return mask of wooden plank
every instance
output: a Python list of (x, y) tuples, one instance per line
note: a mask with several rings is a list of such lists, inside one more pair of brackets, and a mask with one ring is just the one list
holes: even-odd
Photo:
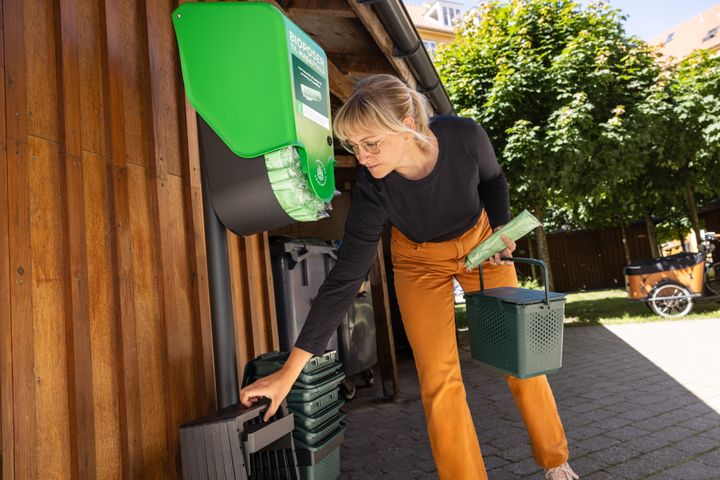
[(333, 53), (329, 52), (328, 55), (338, 69), (346, 74), (356, 76), (360, 75), (364, 76), (370, 74), (394, 74), (395, 72), (383, 55), (374, 55), (363, 53)]
[(122, 478), (122, 447), (119, 403), (117, 338), (119, 334), (115, 324), (113, 293), (117, 287), (114, 282), (110, 213), (109, 186), (110, 177), (106, 163), (104, 112), (105, 108), (103, 64), (103, 38), (104, 32), (99, 2), (92, 0), (80, 0), (77, 10), (77, 35), (80, 117), (80, 142), (82, 151), (84, 220), (86, 245), (88, 294), (88, 318), (90, 345), (94, 430), (95, 470), (92, 474), (98, 478)]
[(248, 292), (250, 320), (252, 327), (252, 335), (253, 357), (265, 352), (269, 349), (267, 320), (265, 316), (264, 307), (265, 303), (263, 299), (264, 294), (262, 286), (264, 282), (263, 279), (261, 265), (265, 262), (259, 258), (259, 235), (244, 236), (241, 245), (241, 254), (245, 264)]
[(67, 270), (64, 245), (67, 232), (63, 220), (63, 199), (62, 166), (57, 144), (35, 137), (28, 136), (29, 171), (27, 188), (29, 192), (31, 217), (30, 234), (33, 268), (32, 278), (34, 345), (34, 360), (33, 369), (35, 384), (37, 435), (35, 458), (38, 478), (50, 478), (56, 475), (60, 478), (70, 478), (72, 470), (70, 424), (68, 397), (68, 353), (66, 341), (67, 310), (71, 307), (67, 304), (66, 292)]
[[(0, 448), (3, 457), (0, 463), (0, 478), (14, 479), (14, 435), (13, 368), (12, 333), (11, 301), (11, 278), (15, 278), (10, 269), (10, 231), (9, 227), (11, 214), (8, 193), (8, 147), (6, 127), (5, 68), (4, 43), (4, 36), (0, 34), (0, 112), (4, 112), (0, 117)], [(0, 19), (3, 19), (3, 5), (0, 1)]]
[(79, 60), (78, 65), (80, 80), (81, 140), (83, 150), (100, 155), (106, 155), (105, 145), (106, 141), (105, 136), (104, 119), (105, 99), (103, 95), (103, 48), (100, 12), (100, 3), (94, 0), (80, 0), (78, 11), (77, 47)]
[(245, 262), (241, 255), (241, 247), (242, 237), (228, 231), (228, 254), (229, 262), (234, 325), (234, 331), (236, 346), (236, 364), (240, 385), (242, 381), (242, 373), (246, 363), (253, 358), (253, 347), (252, 312), (250, 308)]
[(109, 154), (112, 167), (109, 185), (109, 200), (113, 231), (110, 236), (112, 249), (113, 271), (117, 274), (114, 304), (117, 337), (118, 379), (121, 445), (122, 457), (122, 476), (126, 479), (143, 478), (143, 460), (141, 418), (139, 401), (140, 397), (137, 346), (135, 300), (133, 276), (133, 249), (130, 225), (130, 217), (124, 106), (122, 56), (125, 46), (122, 41), (121, 32), (123, 28), (120, 15), (121, 5), (115, 0), (106, 0), (102, 6), (101, 19), (103, 32), (104, 82), (106, 140), (109, 144), (105, 148)]
[(128, 0), (115, 0), (118, 5), (115, 10), (118, 16), (115, 20), (121, 25), (119, 34), (122, 47), (119, 58), (123, 75), (122, 90), (125, 126), (125, 145), (128, 164), (149, 167), (152, 150), (149, 133), (151, 128), (149, 111), (150, 107), (150, 100), (147, 96), (146, 89), (149, 74), (146, 62), (142, 60), (143, 53), (147, 48), (147, 44), (143, 41), (145, 27), (142, 22), (141, 13), (144, 3)]
[(90, 327), (93, 391), (96, 474), (97, 478), (122, 478), (122, 448), (119, 400), (118, 374), (119, 366), (117, 339), (120, 333), (115, 324), (114, 292), (118, 289), (114, 281), (112, 236), (113, 228), (109, 214), (111, 210), (108, 184), (109, 176), (105, 158), (90, 152), (83, 152), (85, 221), (87, 245), (88, 277), (88, 320)]
[(291, 15), (303, 14), (304, 15), (312, 15), (320, 17), (339, 17), (354, 18), (355, 14), (348, 4), (346, 0), (295, 0), (290, 3), (288, 11)]
[(347, 154), (342, 154), (340, 155), (335, 155), (334, 157), (337, 162), (335, 166), (337, 168), (357, 168), (357, 161), (355, 156)]
[(186, 188), (186, 194), (189, 198), (188, 203), (192, 233), (188, 247), (194, 256), (191, 265), (191, 273), (193, 280), (193, 288), (192, 295), (194, 307), (196, 350), (202, 353), (195, 356), (198, 366), (198, 371), (202, 373), (201, 385), (198, 389), (198, 405), (201, 414), (218, 409), (215, 390), (212, 333), (205, 238), (204, 231), (204, 220), (199, 158), (199, 148), (197, 132), (197, 118), (196, 113), (185, 97), (184, 101), (185, 111), (185, 136), (187, 143), (187, 167), (188, 171), (187, 180), (189, 184)]
[(399, 392), (398, 376), (391, 317), (387, 287), (387, 281), (385, 269), (382, 242), (378, 242), (377, 253), (370, 270), (369, 274), (374, 315), (375, 319), (378, 356), (378, 362), (380, 370), (384, 397), (390, 399), (396, 396)]
[(65, 148), (63, 185), (66, 190), (63, 220), (67, 227), (65, 242), (65, 257), (68, 263), (66, 271), (67, 297), (66, 334), (68, 361), (68, 389), (72, 478), (89, 478), (96, 474), (92, 363), (88, 301), (87, 250), (84, 205), (84, 185), (81, 146), (81, 120), (78, 39), (78, 6), (75, 0), (59, 0), (59, 11), (55, 15), (55, 29), (60, 47), (61, 90), (61, 102), (63, 142)]
[(331, 92), (343, 101), (347, 101), (351, 95), (354, 87), (354, 82), (352, 81), (346, 76), (330, 61), (328, 61), (329, 83), (329, 88)]
[(29, 0), (24, 2), (25, 10), (25, 21), (27, 49), (26, 62), (28, 83), (27, 90), (28, 134), (54, 141), (59, 143), (61, 134), (61, 122), (59, 118), (59, 93), (58, 89), (59, 81), (57, 67), (56, 37), (54, 33), (54, 2), (49, 2), (45, 0)]
[[(182, 359), (183, 344), (190, 340), (187, 336), (183, 337), (180, 326), (183, 322), (178, 310), (181, 292), (177, 280), (188, 272), (178, 270), (178, 241), (184, 235), (177, 222), (178, 207), (182, 206), (182, 201), (175, 202), (169, 184), (168, 165), (172, 165), (173, 171), (170, 175), (179, 173), (179, 155), (178, 112), (175, 108), (175, 72), (171, 55), (175, 42), (170, 21), (172, 10), (169, 1), (145, 3), (143, 42), (143, 59), (149, 77), (145, 89), (145, 97), (150, 99), (150, 110), (148, 114), (150, 157), (150, 172), (153, 178), (151, 189), (152, 200), (151, 204), (157, 254), (153, 260), (158, 280), (157, 291), (162, 307), (158, 327), (163, 343), (157, 354), (161, 356), (161, 380), (163, 385), (166, 422), (167, 451), (165, 459), (168, 477), (181, 476), (181, 465), (176, 460), (179, 448), (178, 429), (180, 412), (190, 409), (184, 402), (183, 375), (192, 374), (192, 369), (177, 360)], [(189, 388), (193, 389), (192, 381)]]
[(10, 300), (12, 359), (12, 385), (7, 395), (3, 386), (3, 398), (12, 395), (12, 402), (3, 405), (3, 410), (12, 407), (11, 417), (13, 424), (3, 435), (13, 434), (11, 443), (13, 450), (9, 457), (10, 465), (3, 464), (3, 478), (13, 479), (37, 478), (37, 466), (35, 459), (37, 440), (36, 417), (35, 380), (33, 372), (34, 352), (32, 281), (33, 274), (30, 244), (29, 167), (27, 161), (27, 92), (24, 2), (20, 1), (3, 2), (3, 21), (5, 109), (7, 176), (8, 241), (10, 280)]
[(141, 166), (128, 164), (128, 179), (130, 210), (130, 225), (132, 241), (132, 259), (135, 308), (137, 316), (136, 333), (137, 360), (139, 367), (139, 397), (131, 400), (140, 403), (143, 457), (143, 472), (145, 476), (153, 478), (163, 478), (167, 476), (167, 436), (166, 401), (165, 362), (161, 299), (158, 291), (161, 286), (160, 276), (164, 273), (156, 271), (156, 258), (161, 255), (154, 240), (158, 234), (154, 226), (153, 213), (154, 208), (148, 169)]
[(267, 318), (270, 328), (270, 350), (279, 350), (279, 335), (277, 323), (277, 316), (274, 292), (274, 281), (272, 272), (271, 255), (269, 243), (269, 233), (266, 231), (262, 233), (260, 258), (264, 260), (263, 270), (263, 274), (265, 278), (265, 286), (264, 290), (266, 306)]
[(413, 89), (417, 89), (417, 84), (415, 79), (404, 59), (394, 57), (394, 43), (378, 18), (371, 5), (362, 5), (356, 0), (347, 0), (348, 3), (355, 12), (357, 16), (378, 45), (388, 61), (394, 68), (400, 78)]

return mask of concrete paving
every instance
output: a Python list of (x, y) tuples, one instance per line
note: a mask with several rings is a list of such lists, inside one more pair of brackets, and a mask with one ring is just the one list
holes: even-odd
[[(681, 479), (694, 480), (720, 480), (720, 319), (690, 320), (612, 326), (572, 327), (565, 329), (563, 369), (549, 377), (569, 441), (572, 466), (583, 480)], [(341, 479), (437, 479), (427, 436), (414, 363), (409, 352), (401, 349), (398, 353), (401, 393), (394, 401), (383, 401), (379, 384), (359, 390), (357, 398), (346, 405), (348, 427), (341, 453)], [(465, 342), (461, 342), (461, 363), (470, 405), (490, 480), (517, 479), (541, 479), (545, 476), (533, 460), (525, 430), (510, 393), (501, 375), (472, 360)]]

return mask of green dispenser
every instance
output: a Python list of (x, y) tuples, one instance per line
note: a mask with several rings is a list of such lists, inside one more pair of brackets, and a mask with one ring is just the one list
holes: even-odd
[(322, 49), (276, 7), (267, 3), (238, 2), (210, 3), (184, 3), (172, 13), (178, 43), (183, 79), (188, 100), (197, 111), (201, 159), (208, 179), (210, 201), (222, 223), (236, 233), (245, 235), (271, 229), (297, 221), (313, 221), (327, 216), (326, 209), (335, 192), (333, 145), (331, 126), (327, 58)]

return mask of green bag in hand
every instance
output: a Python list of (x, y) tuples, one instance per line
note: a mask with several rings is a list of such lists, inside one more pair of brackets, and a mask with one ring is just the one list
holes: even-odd
[(505, 249), (507, 246), (500, 236), (503, 235), (516, 241), (532, 231), (537, 227), (542, 226), (542, 223), (528, 211), (526, 209), (482, 242), (469, 253), (465, 260), (465, 264), (468, 269), (473, 269), (489, 258)]

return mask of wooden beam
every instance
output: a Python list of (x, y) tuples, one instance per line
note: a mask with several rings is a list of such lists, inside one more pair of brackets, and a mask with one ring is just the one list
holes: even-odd
[[(355, 83), (350, 79), (328, 59), (329, 88), (331, 92), (344, 102), (350, 97)], [(286, 11), (278, 1), (274, 0), (252, 0), (255, 1), (264, 1), (272, 4), (284, 11), (290, 19), (294, 18), (291, 12), (293, 8), (291, 6), (290, 11)], [(317, 14), (314, 11), (313, 14)], [(289, 4), (293, 5), (294, 3)]]
[(356, 18), (355, 12), (349, 6), (346, 0), (294, 0), (287, 3), (288, 8), (286, 9), (290, 15), (310, 15), (322, 17), (327, 17)]
[(347, 77), (342, 71), (335, 66), (335, 64), (328, 60), (329, 88), (331, 92), (344, 102), (347, 101), (352, 93), (354, 86), (354, 82)]
[(385, 268), (382, 241), (377, 245), (377, 254), (369, 273), (374, 317), (375, 317), (378, 363), (380, 370), (384, 398), (393, 399), (399, 392), (399, 387), (397, 365), (395, 353), (394, 342)]
[(335, 155), (336, 164), (335, 167), (338, 168), (355, 168), (357, 164), (356, 165), (356, 160), (353, 155), (343, 154)]
[(348, 3), (355, 12), (358, 18), (363, 24), (390, 63), (394, 68), (398, 76), (405, 81), (407, 85), (414, 89), (418, 87), (415, 79), (409, 68), (404, 60), (394, 56), (394, 43), (378, 18), (371, 5), (360, 5), (357, 0), (347, 0)]
[(342, 71), (350, 75), (355, 74), (374, 74), (385, 73), (394, 74), (395, 72), (392, 66), (386, 61), (385, 56), (364, 54), (345, 54), (341, 53), (335, 54), (331, 53), (327, 55), (331, 57), (335, 65)]

